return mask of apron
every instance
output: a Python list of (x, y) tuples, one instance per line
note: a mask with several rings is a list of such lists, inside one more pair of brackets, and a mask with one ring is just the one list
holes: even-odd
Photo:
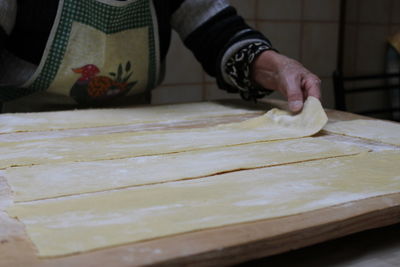
[(81, 106), (90, 106), (103, 105), (124, 97), (142, 94), (157, 86), (159, 79), (159, 57), (157, 21), (152, 0), (130, 0), (122, 2), (113, 0), (60, 0), (57, 15), (43, 55), (39, 65), (27, 81), (19, 85), (0, 86), (0, 103), (20, 97), (44, 91), (53, 95), (68, 97)]

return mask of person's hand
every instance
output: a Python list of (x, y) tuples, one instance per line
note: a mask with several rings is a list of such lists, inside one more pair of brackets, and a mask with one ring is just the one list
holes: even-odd
[(289, 109), (294, 112), (297, 112), (301, 110), (304, 102), (308, 96), (313, 96), (320, 99), (321, 95), (321, 88), (320, 90), (321, 81), (317, 76), (309, 71), (301, 64), (295, 60), (291, 59), (272, 50), (268, 50), (261, 53), (253, 62), (251, 68), (252, 79), (261, 86), (265, 88), (278, 91), (288, 98), (289, 105)]

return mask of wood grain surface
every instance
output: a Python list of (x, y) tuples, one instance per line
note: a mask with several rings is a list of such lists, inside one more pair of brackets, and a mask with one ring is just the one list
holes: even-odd
[[(322, 242), (369, 229), (386, 226), (400, 222), (400, 193), (376, 197), (357, 201), (296, 215), (216, 228), (177, 235), (144, 242), (135, 243), (66, 257), (41, 259), (37, 257), (35, 249), (25, 232), (22, 224), (16, 220), (8, 217), (4, 210), (11, 202), (11, 193), (0, 171), (0, 266), (123, 266), (168, 265), (214, 266), (225, 266), (280, 253)], [(214, 118), (177, 122), (173, 126), (160, 123), (150, 125), (107, 127), (100, 129), (87, 129), (80, 131), (73, 130), (65, 131), (54, 131), (45, 134), (57, 137), (66, 135), (107, 133), (112, 132), (167, 129), (201, 127), (227, 122), (240, 121), (260, 114), (255, 112), (241, 116), (225, 116), (221, 118)], [(325, 137), (332, 140), (349, 142), (370, 147), (385, 146), (380, 144), (354, 138), (324, 133), (320, 133)], [(357, 115), (329, 110), (328, 115), (332, 121), (361, 118)], [(19, 133), (0, 136), (0, 140), (20, 140), (26, 138), (32, 138), (39, 133)], [(274, 102), (279, 105), (284, 106), (283, 102)]]

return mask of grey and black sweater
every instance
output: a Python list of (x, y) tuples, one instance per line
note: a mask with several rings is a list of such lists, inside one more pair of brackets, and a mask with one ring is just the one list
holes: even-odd
[[(160, 51), (161, 61), (164, 61), (170, 44), (171, 30), (176, 30), (187, 47), (191, 50), (206, 72), (217, 79), (219, 87), (230, 92), (240, 92), (250, 98), (256, 98), (263, 95), (262, 91), (255, 92), (248, 82), (243, 82), (248, 76), (248, 62), (258, 53), (271, 47), (270, 42), (260, 33), (249, 27), (226, 0), (153, 0), (158, 20)], [(58, 0), (0, 0), (0, 51), (5, 50), (24, 60), (38, 66), (43, 53), (57, 12)]]

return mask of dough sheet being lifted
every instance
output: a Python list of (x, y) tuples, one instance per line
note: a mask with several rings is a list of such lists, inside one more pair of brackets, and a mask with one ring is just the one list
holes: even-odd
[(40, 131), (83, 128), (135, 124), (185, 120), (215, 116), (239, 115), (240, 114), (253, 113), (257, 111), (221, 103), (215, 102), (209, 102), (205, 103), (202, 102), (198, 103), (165, 105), (146, 107), (140, 107), (113, 109), (106, 109), (84, 110), (65, 111), (34, 113), (0, 114), (0, 133), (32, 131)]
[(362, 138), (377, 141), (388, 144), (396, 145), (400, 146), (400, 124), (386, 121), (376, 120), (352, 120), (348, 121), (331, 122), (324, 127), (324, 130), (330, 132), (349, 136)]
[(156, 183), (207, 176), (219, 173), (243, 169), (256, 168), (309, 160), (355, 154), (362, 152), (367, 150), (360, 147), (324, 140), (320, 138), (304, 138), (299, 139), (271, 142), (267, 142), (201, 150), (172, 154), (90, 162), (75, 162), (37, 165), (30, 167), (24, 167), (10, 168), (5, 171), (5, 176), (14, 194), (14, 201), (19, 202), (92, 192)]
[(8, 210), (9, 215), (19, 218), (25, 225), (29, 236), (37, 248), (40, 256), (59, 256), (77, 253), (144, 240), (232, 224), (297, 214), (343, 203), (391, 193), (400, 192), (400, 151), (395, 151), (365, 153), (358, 155), (281, 166), (234, 172), (207, 178), (145, 186), (127, 189), (47, 200), (42, 200), (17, 204)]
[(212, 127), (182, 130), (117, 133), (105, 135), (73, 137), (18, 142), (0, 143), (0, 169), (15, 166), (33, 165), (60, 162), (75, 162), (126, 158), (131, 157), (172, 153), (196, 150), (207, 148), (229, 146), (233, 145), (303, 137), (312, 135), (320, 131), (327, 122), (327, 117), (318, 99), (311, 97), (306, 102), (301, 114), (293, 115), (288, 112), (276, 109), (271, 110), (262, 116), (238, 123), (224, 124)]

